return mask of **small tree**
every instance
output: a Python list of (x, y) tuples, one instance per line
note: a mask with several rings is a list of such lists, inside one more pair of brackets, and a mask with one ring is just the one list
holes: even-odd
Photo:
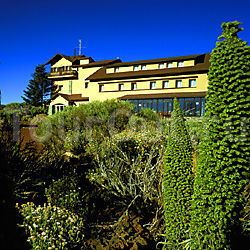
[(170, 130), (166, 152), (164, 174), (164, 203), (166, 227), (167, 242), (171, 249), (175, 249), (179, 247), (179, 243), (185, 240), (189, 237), (188, 231), (190, 222), (191, 212), (190, 214), (191, 200), (193, 192), (194, 175), (192, 170), (193, 166), (192, 145), (186, 128), (179, 102), (175, 98), (174, 105), (174, 109), (172, 114)]
[(31, 75), (33, 79), (30, 80), (28, 85), (27, 90), (24, 91), (24, 97), (22, 96), (23, 100), (29, 105), (38, 107), (41, 106), (45, 106), (45, 102), (52, 96), (56, 93), (56, 88), (52, 81), (47, 78), (47, 72), (46, 74), (44, 65), (38, 65), (37, 67), (36, 65), (35, 73)]
[(240, 219), (243, 209), (243, 198), (242, 194), (248, 178), (247, 173), (249, 173), (249, 156), (250, 152), (249, 129), (250, 103), (250, 99), (249, 95), (250, 91), (249, 76), (250, 67), (249, 62), (249, 47), (238, 37), (237, 33), (243, 29), (238, 27), (241, 23), (236, 21), (222, 24), (223, 34), (220, 36), (215, 48), (211, 54), (211, 64), (208, 75), (209, 81), (208, 91), (206, 101), (206, 111), (207, 131), (201, 144), (193, 200), (192, 229), (192, 233), (195, 239), (193, 248), (198, 249), (206, 249), (210, 248), (221, 249), (231, 248), (241, 232), (241, 224)]

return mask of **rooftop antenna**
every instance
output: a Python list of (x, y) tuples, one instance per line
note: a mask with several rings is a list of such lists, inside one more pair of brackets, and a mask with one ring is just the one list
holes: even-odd
[(81, 39), (80, 41), (79, 39), (79, 55), (81, 55), (82, 43)]

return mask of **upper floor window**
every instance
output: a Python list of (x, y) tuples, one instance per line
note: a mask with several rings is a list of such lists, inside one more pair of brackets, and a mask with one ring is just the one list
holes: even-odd
[(156, 87), (156, 82), (150, 82), (150, 89), (155, 89)]
[(131, 83), (131, 90), (136, 90), (137, 88), (137, 84), (135, 83)]
[(173, 67), (173, 63), (172, 62), (168, 62), (170, 63), (167, 63), (167, 68), (172, 68)]
[(195, 79), (191, 79), (190, 81), (189, 79), (189, 87), (196, 87), (196, 80)]
[(163, 88), (169, 88), (169, 81), (163, 81)]
[(66, 66), (66, 71), (70, 71), (71, 70), (71, 66)]
[(182, 80), (177, 80), (176, 83), (176, 88), (181, 88), (182, 86)]
[(139, 70), (139, 66), (134, 66), (133, 70), (134, 68), (134, 71), (138, 71)]
[(53, 72), (58, 72), (58, 68), (53, 68)]
[(88, 88), (89, 87), (89, 83), (87, 82), (85, 82), (85, 88)]
[(124, 89), (124, 84), (119, 84), (119, 91), (125, 90)]
[(99, 92), (103, 92), (104, 90), (104, 85), (99, 85)]
[(146, 70), (146, 65), (142, 65), (141, 68), (142, 70)]
[(72, 81), (70, 79), (69, 84), (69, 94), (72, 94)]
[(183, 62), (178, 62), (178, 67), (183, 67), (184, 66), (184, 62), (182, 61)]
[(160, 63), (159, 65), (159, 69), (163, 69), (164, 67), (164, 63)]
[(63, 91), (63, 85), (58, 85), (58, 90), (59, 92)]
[(119, 71), (119, 67), (115, 67), (115, 73), (118, 73)]

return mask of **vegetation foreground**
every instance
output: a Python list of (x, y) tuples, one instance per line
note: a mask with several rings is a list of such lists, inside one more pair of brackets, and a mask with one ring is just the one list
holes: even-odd
[[(0, 111), (0, 166), (1, 218), (0, 245), (1, 249), (249, 249), (250, 233), (249, 156), (250, 152), (249, 131), (250, 104), (249, 93), (249, 47), (236, 35), (240, 30), (238, 21), (222, 24), (223, 34), (211, 55), (211, 67), (209, 73), (209, 87), (206, 99), (206, 114), (204, 118), (184, 118), (176, 99), (171, 119), (165, 118), (159, 119), (157, 114), (148, 108), (135, 113), (132, 103), (113, 100), (102, 102), (93, 102), (75, 107), (68, 107), (64, 110), (51, 116), (43, 115), (45, 108), (27, 106), (33, 115), (28, 116), (20, 106), (16, 110), (6, 107)], [(13, 132), (18, 124), (14, 122), (17, 114), (22, 121), (34, 122), (39, 125), (32, 137), (41, 147), (39, 153), (34, 145), (13, 139)], [(196, 160), (198, 154), (198, 165)]]

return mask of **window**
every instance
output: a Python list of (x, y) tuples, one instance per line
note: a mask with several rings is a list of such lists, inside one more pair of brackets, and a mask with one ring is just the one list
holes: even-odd
[(71, 70), (71, 66), (66, 66), (66, 71), (70, 71)]
[(196, 87), (196, 80), (195, 79), (191, 79), (190, 81), (189, 79), (189, 87)]
[(135, 83), (131, 83), (131, 90), (136, 90), (137, 88), (137, 84)]
[(99, 92), (103, 92), (104, 90), (104, 85), (99, 85)]
[(72, 81), (69, 81), (69, 94), (72, 94)]
[(54, 68), (54, 72), (58, 72), (58, 68)]
[(59, 85), (58, 87), (58, 91), (61, 92), (63, 89), (63, 85)]
[(142, 65), (141, 68), (142, 70), (146, 70), (146, 65)]
[(171, 62), (167, 64), (167, 68), (172, 68), (173, 67), (173, 63)]
[(169, 81), (163, 81), (163, 88), (169, 88)]
[(85, 82), (85, 88), (88, 88), (89, 87), (89, 83), (87, 82)]
[(61, 111), (65, 108), (65, 105), (61, 104), (55, 104), (57, 105), (53, 105), (52, 108), (52, 112), (53, 114)]
[(150, 89), (155, 89), (156, 87), (156, 82), (150, 82)]
[(119, 71), (119, 67), (115, 67), (115, 72), (118, 73)]
[(124, 89), (124, 84), (119, 84), (119, 91), (125, 90)]
[(184, 66), (184, 62), (182, 61), (183, 62), (178, 62), (178, 67), (183, 67)]
[(159, 65), (159, 69), (163, 69), (164, 67), (164, 63), (160, 63)]
[(176, 88), (181, 88), (182, 86), (182, 80), (177, 80), (176, 83)]
[(139, 66), (134, 66), (134, 71), (138, 71), (139, 70)]

